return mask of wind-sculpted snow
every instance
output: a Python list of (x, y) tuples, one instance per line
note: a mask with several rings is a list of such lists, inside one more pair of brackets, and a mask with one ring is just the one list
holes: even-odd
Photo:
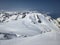
[[(51, 45), (49, 44), (54, 45), (54, 44), (56, 45), (58, 44), (55, 44), (60, 42), (60, 37), (59, 39), (60, 33), (60, 29), (58, 25), (56, 24), (58, 23), (60, 22), (58, 22), (54, 19), (47, 15), (45, 15), (41, 13), (37, 12), (30, 11), (28, 12), (1, 12), (0, 15), (0, 45), (5, 45), (3, 44), (8, 45), (44, 45), (45, 44), (46, 45)], [(57, 35), (57, 39), (56, 37)], [(3, 42), (4, 40), (4, 44)], [(51, 42), (52, 41), (54, 42)], [(47, 43), (48, 41), (48, 44)]]

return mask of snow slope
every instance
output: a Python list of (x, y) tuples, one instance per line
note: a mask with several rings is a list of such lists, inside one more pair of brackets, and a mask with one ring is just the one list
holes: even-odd
[(0, 13), (0, 37), (1, 41), (0, 39), (0, 45), (59, 45), (60, 43), (59, 44), (60, 40), (60, 29), (53, 20), (53, 18), (52, 20), (50, 16), (47, 16), (38, 12), (28, 11), (30, 12), (11, 12), (13, 13), (9, 12), (4, 12)]
[[(1, 45), (60, 45), (60, 34), (57, 32), (49, 32), (41, 34), (35, 36), (24, 38), (18, 38), (10, 40), (6, 40), (2, 41), (1, 39), (0, 44)], [(3, 42), (3, 43), (2, 44), (2, 42)]]

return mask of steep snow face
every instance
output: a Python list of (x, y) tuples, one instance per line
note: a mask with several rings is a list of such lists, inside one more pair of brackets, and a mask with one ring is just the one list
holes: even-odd
[[(1, 18), (0, 21), (2, 22), (0, 23), (0, 33), (1, 31), (5, 31), (5, 32), (7, 31), (10, 32), (11, 31), (11, 32), (18, 32), (18, 33), (26, 34), (27, 35), (28, 34), (28, 35), (36, 35), (36, 34), (45, 33), (45, 32), (55, 31), (55, 30), (59, 31), (59, 28), (54, 24), (54, 21), (51, 18), (49, 18), (49, 16), (44, 16), (45, 15), (37, 12), (22, 12), (20, 13), (18, 12), (18, 13), (12, 13), (12, 14), (6, 12), (6, 13), (2, 13), (0, 14), (0, 17)], [(48, 18), (47, 18), (48, 17)]]
[(60, 29), (57, 24), (58, 24), (57, 20), (53, 19), (51, 19), (51, 17), (37, 12), (33, 12), (29, 11), (30, 12), (1, 12), (0, 15), (0, 45), (60, 45)]
[[(27, 37), (36, 35), (48, 32), (55, 31), (59, 31), (60, 30), (58, 26), (56, 26), (54, 22), (51, 18), (50, 16), (46, 16), (43, 14), (36, 12), (19, 12), (21, 13), (17, 12), (11, 12), (13, 13), (7, 12), (4, 12), (0, 13), (0, 31), (3, 36), (3, 39), (9, 38), (10, 39), (9, 37), (13, 38), (14, 37), (20, 37), (15, 34), (17, 34), (23, 37)], [(12, 33), (14, 34), (9, 34)]]

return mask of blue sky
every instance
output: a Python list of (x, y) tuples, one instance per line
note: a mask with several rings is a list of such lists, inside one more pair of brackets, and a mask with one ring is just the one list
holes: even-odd
[(21, 10), (27, 10), (25, 9), (32, 10), (36, 10), (48, 12), (54, 13), (58, 16), (60, 16), (60, 0), (0, 0), (0, 10), (11, 10), (9, 11), (14, 10), (18, 10), (16, 11)]

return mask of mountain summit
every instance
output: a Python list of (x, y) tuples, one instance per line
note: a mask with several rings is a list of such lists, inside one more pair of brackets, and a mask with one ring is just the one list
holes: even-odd
[[(21, 43), (21, 45), (25, 45), (26, 44), (26, 45), (29, 45), (31, 43), (31, 45), (33, 45), (33, 43), (32, 42), (34, 42), (34, 39), (35, 41), (38, 41), (38, 42), (36, 42), (36, 44), (39, 42), (39, 40), (41, 40), (42, 39), (42, 41), (45, 41), (47, 39), (47, 40), (50, 40), (51, 41), (50, 39), (53, 39), (53, 41), (55, 41), (55, 39), (57, 40), (55, 36), (57, 35), (58, 39), (60, 34), (59, 31), (60, 32), (60, 18), (54, 19), (52, 17), (45, 14), (43, 14), (39, 12), (36, 12), (36, 11), (24, 11), (24, 12), (0, 12), (0, 40), (8, 40), (8, 39), (13, 39), (7, 42), (10, 42), (12, 41), (15, 42), (14, 40), (16, 39), (17, 42), (15, 43), (17, 44), (20, 45), (20, 43), (18, 41), (20, 41), (20, 39), (23, 40)], [(5, 45), (2, 42), (1, 45)], [(11, 43), (11, 45), (13, 45), (14, 44), (15, 45), (14, 43), (13, 44)], [(5, 43), (7, 45), (8, 43)], [(42, 43), (39, 43), (39, 45)], [(53, 39), (53, 37), (55, 38)], [(24, 40), (26, 40), (26, 42)], [(29, 44), (27, 42), (29, 42)], [(32, 42), (29, 41), (32, 41)], [(25, 38), (25, 37), (27, 37)], [(29, 39), (27, 40), (27, 39)], [(22, 42), (24, 42), (22, 43)], [(44, 43), (46, 43), (44, 42)], [(45, 37), (45, 38), (44, 37)], [(46, 39), (45, 38), (46, 38)], [(30, 40), (31, 39), (31, 40)], [(45, 39), (45, 40), (44, 39)], [(41, 41), (40, 41), (41, 42)], [(44, 45), (44, 44), (43, 45)]]

